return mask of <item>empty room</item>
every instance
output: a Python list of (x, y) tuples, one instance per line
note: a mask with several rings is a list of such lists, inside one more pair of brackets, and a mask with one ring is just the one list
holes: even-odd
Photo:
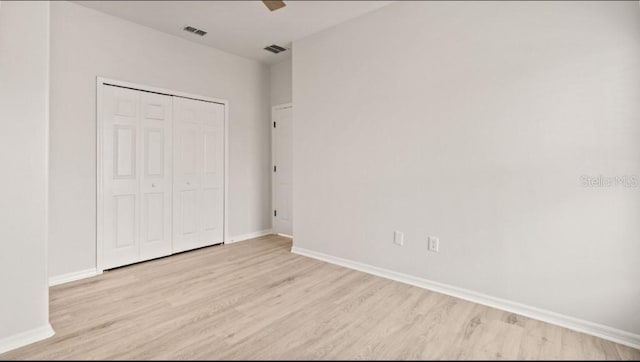
[(12, 1), (0, 0), (0, 232), (0, 360), (640, 360), (640, 1)]

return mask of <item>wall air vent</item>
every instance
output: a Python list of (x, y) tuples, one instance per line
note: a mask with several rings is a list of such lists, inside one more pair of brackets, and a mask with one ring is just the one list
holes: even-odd
[(183, 30), (196, 34), (200, 36), (203, 36), (208, 33), (207, 32), (196, 28), (191, 26), (187, 26), (183, 28)]
[(264, 49), (273, 53), (277, 54), (281, 52), (286, 51), (287, 49), (277, 45), (271, 45), (264, 48)]

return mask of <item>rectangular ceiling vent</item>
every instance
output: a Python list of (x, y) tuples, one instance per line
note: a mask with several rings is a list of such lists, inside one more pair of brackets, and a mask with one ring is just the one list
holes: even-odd
[(277, 45), (271, 45), (264, 48), (264, 49), (273, 53), (277, 54), (281, 52), (286, 51), (287, 49)]
[(208, 33), (207, 32), (196, 28), (191, 26), (187, 26), (183, 28), (183, 30), (196, 34), (200, 36), (203, 36)]

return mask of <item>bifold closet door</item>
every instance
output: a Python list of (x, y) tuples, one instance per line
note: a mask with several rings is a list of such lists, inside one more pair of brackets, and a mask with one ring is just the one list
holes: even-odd
[(201, 247), (223, 243), (224, 197), (224, 131), (225, 108), (223, 104), (201, 101), (178, 97), (174, 97), (174, 148), (173, 217), (173, 253)]
[(102, 157), (103, 173), (103, 268), (107, 269), (171, 254), (172, 169), (171, 155), (172, 143), (172, 97), (112, 86), (103, 85)]

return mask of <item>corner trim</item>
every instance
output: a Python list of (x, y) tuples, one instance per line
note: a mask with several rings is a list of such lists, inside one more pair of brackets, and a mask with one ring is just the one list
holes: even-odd
[(263, 236), (272, 234), (272, 229), (266, 229), (260, 231), (244, 234), (232, 237), (225, 241), (225, 244), (229, 244), (242, 241), (251, 239)]
[(0, 353), (4, 353), (9, 351), (53, 336), (56, 333), (48, 322), (46, 325), (23, 332), (7, 337), (0, 339)]
[(640, 335), (588, 321), (504, 299), (453, 286), (406, 274), (349, 260), (302, 248), (293, 246), (291, 252), (295, 254), (319, 260), (381, 277), (459, 298), (465, 300), (517, 314), (601, 338), (640, 350)]
[(96, 268), (89, 268), (91, 269), (82, 270), (65, 274), (49, 277), (49, 286), (53, 286), (62, 284), (74, 281), (91, 277), (95, 276), (99, 274)]

